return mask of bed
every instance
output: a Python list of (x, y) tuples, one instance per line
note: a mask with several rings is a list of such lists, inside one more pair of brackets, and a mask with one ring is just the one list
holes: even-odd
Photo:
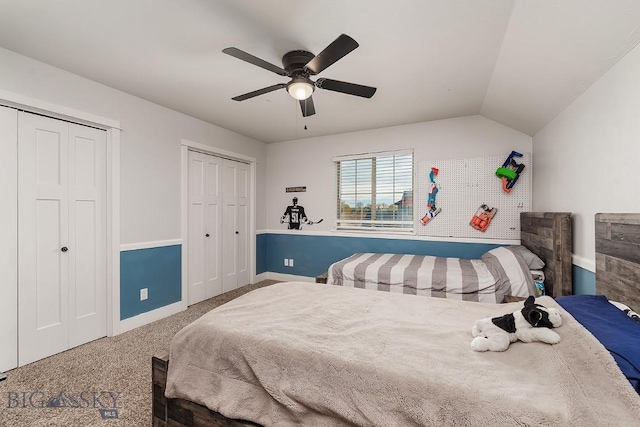
[(490, 250), (477, 260), (437, 257), (425, 255), (378, 253), (357, 253), (334, 263), (328, 269), (327, 284), (426, 296), (441, 297), (488, 303), (502, 303), (505, 296), (524, 297), (538, 294), (530, 272), (543, 277), (547, 294), (555, 297), (572, 294), (571, 246), (571, 213), (548, 212), (544, 213), (521, 212), (521, 245), (507, 246)]
[[(181, 425), (256, 426), (246, 418), (263, 425), (590, 425), (607, 426), (636, 425), (640, 417), (640, 398), (607, 350), (586, 329), (549, 296), (537, 301), (562, 311), (564, 323), (557, 331), (563, 339), (558, 345), (513, 343), (505, 353), (475, 353), (470, 350), (470, 327), (475, 319), (507, 313), (521, 308), (521, 303), (494, 305), (436, 298), (416, 298), (409, 295), (300, 283), (283, 283), (252, 292), (212, 311), (180, 332), (172, 342), (170, 367), (168, 355), (153, 358), (153, 415), (155, 426)], [(597, 292), (613, 294), (621, 302), (637, 308), (640, 303), (638, 292), (640, 235), (640, 215), (610, 216), (602, 215), (597, 217)], [(188, 387), (195, 385), (198, 391), (189, 395)], [(194, 332), (209, 329), (204, 335)], [(330, 391), (321, 387), (330, 383)]]

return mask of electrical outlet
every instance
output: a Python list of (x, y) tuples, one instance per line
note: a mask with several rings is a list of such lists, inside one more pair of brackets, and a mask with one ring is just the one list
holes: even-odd
[(289, 266), (289, 260), (285, 258), (284, 261), (284, 266)]
[(293, 267), (294, 265), (294, 259), (289, 259), (289, 267)]
[(140, 290), (140, 299), (141, 301), (149, 299), (148, 298), (148, 288), (144, 288)]

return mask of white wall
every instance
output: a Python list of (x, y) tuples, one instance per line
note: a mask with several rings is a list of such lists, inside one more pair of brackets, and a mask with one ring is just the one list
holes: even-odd
[[(442, 120), (293, 141), (269, 144), (267, 148), (267, 180), (268, 184), (266, 225), (269, 230), (283, 230), (287, 228), (278, 221), (295, 194), (310, 220), (316, 221), (323, 217), (324, 222), (304, 230), (308, 231), (327, 231), (333, 229), (336, 209), (336, 192), (335, 169), (332, 156), (399, 149), (413, 148), (415, 161), (481, 157), (491, 155), (507, 155), (513, 150), (521, 152), (532, 152), (531, 137), (478, 115)], [(285, 187), (307, 186), (307, 193), (285, 193)]]
[(594, 214), (598, 212), (640, 212), (640, 176), (639, 172), (640, 150), (640, 45), (630, 52), (533, 138), (534, 161), (533, 186), (534, 211), (568, 211), (573, 213), (574, 263), (594, 272), (595, 248)]
[(0, 89), (16, 93), (70, 108), (119, 121), (122, 127), (121, 142), (121, 244), (137, 243), (180, 238), (180, 140), (184, 139), (210, 145), (226, 150), (257, 158), (257, 175), (256, 228), (265, 228), (264, 217), (266, 185), (266, 144), (257, 141), (108, 87), (4, 49), (0, 48)]

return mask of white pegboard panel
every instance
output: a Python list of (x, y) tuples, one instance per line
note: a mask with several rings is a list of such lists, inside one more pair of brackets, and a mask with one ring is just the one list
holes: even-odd
[[(503, 192), (501, 179), (495, 176), (496, 169), (502, 165), (510, 153), (503, 156), (490, 156), (477, 158), (425, 161), (418, 162), (415, 204), (417, 208), (415, 230), (421, 236), (497, 239), (520, 239), (520, 212), (531, 210), (531, 155), (525, 152), (522, 157), (514, 159), (519, 163), (523, 163), (525, 167), (510, 193)], [(434, 178), (439, 188), (436, 198), (436, 206), (443, 210), (423, 226), (420, 221), (427, 211), (427, 200), (431, 184), (429, 177), (432, 167), (438, 168), (440, 173)], [(476, 230), (469, 225), (470, 220), (482, 204), (497, 208), (497, 212), (487, 230), (483, 232)]]

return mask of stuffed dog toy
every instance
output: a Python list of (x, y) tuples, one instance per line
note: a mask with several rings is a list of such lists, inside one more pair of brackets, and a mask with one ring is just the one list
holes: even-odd
[(481, 352), (488, 351), (504, 351), (509, 347), (510, 343), (519, 340), (525, 342), (538, 341), (553, 344), (560, 342), (560, 336), (550, 328), (561, 326), (562, 320), (559, 311), (554, 308), (549, 308), (536, 304), (534, 296), (529, 296), (525, 302), (522, 310), (499, 317), (477, 320), (472, 329), (473, 340), (470, 347), (475, 351)]

